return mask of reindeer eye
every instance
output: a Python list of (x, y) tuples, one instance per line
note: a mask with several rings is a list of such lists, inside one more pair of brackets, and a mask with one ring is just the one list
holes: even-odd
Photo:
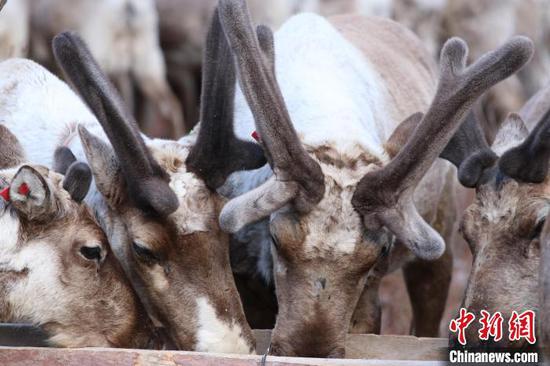
[(539, 237), (545, 224), (546, 219), (543, 219), (539, 221), (536, 226), (532, 232), (530, 239), (531, 240), (535, 239)]
[(98, 246), (91, 247), (83, 246), (79, 249), (81, 254), (87, 260), (100, 262), (102, 258), (101, 257), (101, 248)]
[(277, 250), (279, 249), (279, 243), (276, 237), (277, 236), (275, 236), (271, 234), (271, 239), (274, 245)]
[(155, 262), (158, 262), (158, 258), (153, 252), (153, 251), (146, 247), (135, 242), (133, 242), (132, 246), (134, 251), (138, 257), (139, 258), (145, 262), (149, 264), (151, 264)]

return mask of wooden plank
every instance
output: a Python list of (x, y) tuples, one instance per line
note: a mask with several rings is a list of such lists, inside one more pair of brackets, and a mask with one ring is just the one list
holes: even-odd
[[(448, 354), (448, 340), (441, 338), (419, 338), (412, 336), (399, 336), (363, 334), (351, 334), (347, 336), (346, 345), (346, 359), (369, 359), (392, 360), (418, 360), (441, 361), (447, 360)], [(254, 332), (256, 337), (258, 354), (264, 354), (268, 348), (271, 334), (270, 330), (255, 330)]]
[(446, 361), (448, 358), (448, 340), (441, 338), (419, 338), (412, 336), (384, 336), (369, 334), (365, 335), (361, 334), (349, 335), (346, 342), (346, 358), (354, 359), (358, 358), (375, 359), (412, 360)]
[[(357, 359), (380, 360), (379, 362), (386, 360), (393, 362), (398, 360), (405, 361), (445, 361), (447, 357), (447, 340), (434, 338), (418, 338), (410, 336), (393, 336), (361, 335), (349, 334), (346, 344), (346, 359)], [(1, 324), (0, 329), (0, 346), (19, 347), (27, 347), (30, 353), (35, 355), (35, 347), (46, 346), (44, 335), (38, 328), (21, 324)], [(271, 330), (254, 330), (257, 342), (257, 353), (260, 355), (265, 354), (270, 342)], [(95, 350), (92, 356), (86, 353), (84, 357), (91, 357), (105, 350)], [(58, 350), (60, 357), (66, 352), (70, 353), (74, 350)], [(9, 348), (2, 348), (2, 352), (8, 352)], [(292, 364), (301, 364), (293, 359)], [(116, 350), (111, 350), (117, 358)], [(316, 361), (319, 365), (327, 364)], [(330, 365), (335, 364), (336, 361), (331, 361)], [(196, 355), (196, 353), (186, 353), (190, 355)], [(0, 362), (0, 366), (6, 364)], [(273, 363), (278, 365), (281, 363)]]
[[(0, 365), (21, 366), (41, 365), (46, 366), (94, 366), (98, 365), (115, 366), (256, 366), (261, 365), (261, 356), (223, 355), (176, 351), (156, 351), (90, 348), (84, 349), (29, 348), (24, 347), (18, 348), (12, 348), (0, 347)], [(265, 366), (295, 366), (299, 365), (324, 366), (444, 366), (444, 362), (416, 361), (364, 360), (340, 360), (276, 357), (268, 357)]]

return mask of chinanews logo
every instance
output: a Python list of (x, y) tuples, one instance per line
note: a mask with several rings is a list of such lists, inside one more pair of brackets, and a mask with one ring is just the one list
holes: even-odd
[[(449, 350), (449, 363), (456, 365), (488, 365), (492, 364), (511, 365), (538, 365), (539, 355), (536, 351), (536, 313), (530, 309), (519, 313), (513, 310), (506, 320), (501, 312), (491, 313), (485, 310), (481, 311), (477, 323), (475, 314), (467, 311), (467, 309), (461, 308), (458, 317), (450, 321), (449, 328), (451, 335), (455, 335), (454, 341)], [(467, 333), (470, 337), (475, 334), (477, 339), (469, 344)], [(477, 332), (467, 331), (468, 327), (477, 327)], [(521, 347), (514, 347), (514, 342), (521, 342)]]

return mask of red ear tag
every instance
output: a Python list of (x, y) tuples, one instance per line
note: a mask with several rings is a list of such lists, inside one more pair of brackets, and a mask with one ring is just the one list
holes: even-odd
[(29, 194), (30, 190), (27, 184), (26, 183), (22, 183), (19, 188), (18, 191), (19, 194), (26, 196)]
[(260, 136), (259, 135), (257, 131), (253, 131), (251, 135), (257, 142), (261, 142)]
[(0, 197), (1, 197), (7, 202), (11, 201), (10, 200), (10, 192), (9, 194), (10, 187), (8, 186), (0, 191)]

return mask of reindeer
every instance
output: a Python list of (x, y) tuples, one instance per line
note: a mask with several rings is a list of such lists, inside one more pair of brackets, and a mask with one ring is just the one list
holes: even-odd
[(65, 166), (67, 175), (63, 176), (42, 166), (26, 164), (22, 148), (17, 140), (5, 126), (0, 125), (0, 224), (2, 231), (0, 242), (0, 321), (26, 321), (40, 326), (48, 333), (50, 344), (62, 347), (90, 347), (158, 348), (162, 344), (137, 297), (112, 253), (105, 236), (89, 209), (82, 202), (89, 188), (92, 176), (89, 167), (85, 164), (68, 160), (62, 149), (57, 152), (56, 167)]
[[(228, 232), (237, 233), (247, 225), (268, 218), (272, 244), (273, 268), (279, 311), (272, 337), (271, 352), (275, 355), (338, 357), (344, 355), (344, 342), (353, 313), (371, 271), (375, 271), (395, 240), (390, 256), (393, 263), (410, 260), (411, 253), (421, 261), (438, 259), (445, 251), (445, 242), (417, 211), (417, 204), (430, 219), (441, 192), (448, 170), (438, 164), (429, 172), (430, 168), (458, 128), (472, 103), (488, 88), (518, 70), (532, 55), (532, 44), (524, 38), (515, 38), (466, 69), (467, 46), (459, 39), (451, 39), (442, 50), (439, 85), (433, 96), (437, 77), (428, 53), (411, 33), (389, 20), (356, 16), (343, 16), (325, 20), (312, 14), (293, 17), (279, 30), (274, 45), (269, 31), (262, 27), (254, 32), (244, 0), (222, 0), (219, 5), (220, 19), (234, 55), (242, 94), (236, 95), (235, 118), (237, 136), (245, 137), (256, 129), (270, 166), (250, 173), (235, 173), (223, 188), (235, 196), (223, 207), (219, 224)], [(417, 291), (431, 279), (417, 272)], [(424, 177), (425, 194), (414, 196), (415, 190)], [(391, 162), (385, 152), (384, 143), (396, 153)], [(209, 156), (215, 166), (214, 156), (224, 156), (222, 148)], [(426, 300), (425, 309), (435, 303), (419, 290)], [(407, 131), (418, 122), (418, 126), (407, 140)], [(390, 139), (388, 135), (404, 120)], [(262, 45), (256, 38), (271, 40)], [(234, 187), (238, 181), (246, 183), (241, 187)], [(428, 109), (425, 115), (415, 112)]]
[(543, 348), (543, 352), (546, 364), (548, 364), (550, 357), (550, 330), (548, 321), (550, 318), (550, 266), (550, 224), (547, 224), (550, 220), (546, 220), (545, 226), (541, 235), (541, 257), (539, 267), (539, 285), (540, 283), (538, 320), (539, 328), (539, 341)]
[[(161, 45), (166, 57), (168, 77), (176, 92), (186, 114), (187, 128), (191, 129), (193, 123), (198, 120), (198, 106), (200, 89), (199, 84), (204, 44), (204, 40), (208, 30), (209, 20), (217, 4), (217, 0), (156, 0), (156, 4), (159, 15), (159, 28)], [(277, 28), (289, 17), (298, 11), (307, 10), (317, 10), (317, 6), (307, 5), (318, 0), (280, 0), (276, 1), (250, 0), (252, 16), (260, 23)]]
[(0, 61), (12, 57), (24, 57), (27, 53), (29, 37), (29, 26), (28, 24), (29, 12), (27, 0), (18, 0), (6, 2), (6, 0), (0, 1)]
[[(512, 311), (537, 310), (546, 307), (546, 299), (539, 303), (539, 272), (543, 273), (540, 280), (544, 287), (547, 281), (547, 263), (542, 260), (541, 250), (545, 254), (547, 249), (541, 249), (541, 231), (550, 210), (549, 200), (548, 165), (549, 153), (547, 137), (550, 126), (550, 88), (548, 85), (528, 101), (518, 113), (511, 113), (504, 122), (490, 148), (484, 139), (478, 126), (472, 126), (470, 135), (462, 139), (463, 143), (450, 143), (448, 149), (455, 157), (454, 162), (459, 169), (459, 179), (464, 186), (476, 189), (476, 198), (463, 215), (460, 229), (473, 254), (473, 265), (462, 306), (479, 317), (482, 309), (492, 313), (499, 311), (504, 317), (503, 324), (507, 324)], [(508, 327), (503, 327), (503, 339), (498, 342), (483, 342), (484, 346), (524, 348), (525, 342), (508, 342)], [(467, 328), (468, 346), (481, 346), (476, 327)], [(451, 336), (451, 344), (456, 345), (456, 338)]]
[(452, 36), (458, 36), (466, 40), (470, 47), (470, 59), (474, 60), (516, 34), (526, 35), (534, 41), (537, 50), (529, 66), (520, 71), (517, 75), (492, 89), (476, 106), (475, 113), (478, 119), (483, 120), (482, 125), (490, 142), (492, 142), (500, 125), (510, 111), (518, 110), (525, 102), (527, 98), (534, 94), (547, 83), (550, 66), (547, 41), (544, 37), (547, 32), (549, 0), (505, 0), (501, 1), (491, 0), (478, 1), (472, 0), (394, 0), (392, 18), (415, 32), (426, 44), (435, 57), (438, 53), (445, 39)]
[[(53, 71), (55, 67), (50, 46), (52, 38), (58, 33), (67, 29), (78, 31), (87, 42), (92, 52), (102, 67), (114, 81), (131, 109), (138, 106), (133, 100), (133, 83), (134, 79), (145, 97), (157, 110), (162, 118), (170, 123), (170, 129), (167, 135), (180, 137), (184, 131), (184, 125), (181, 108), (166, 79), (165, 61), (159, 44), (158, 17), (153, 0), (33, 0), (31, 7), (32, 33), (32, 56)], [(158, 131), (149, 119), (143, 122), (145, 130), (164, 135), (165, 131)]]
[[(1, 95), (0, 112), (1, 120), (17, 135), (30, 157), (48, 166), (52, 164), (49, 154), (59, 145), (67, 147), (81, 160), (89, 162), (95, 180), (87, 199), (107, 235), (115, 253), (153, 320), (167, 329), (179, 349), (215, 352), (254, 353), (254, 338), (245, 318), (232, 275), (229, 260), (229, 238), (219, 227), (217, 219), (225, 200), (214, 191), (220, 172), (228, 175), (237, 170), (258, 168), (266, 163), (259, 145), (230, 138), (227, 134), (219, 137), (218, 144), (232, 152), (227, 157), (219, 156), (220, 169), (209, 170), (211, 161), (195, 161), (190, 156), (199, 156), (219, 146), (202, 143), (194, 134), (180, 141), (152, 140), (140, 134), (134, 120), (80, 38), (72, 33), (63, 33), (54, 39), (53, 48), (57, 61), (91, 110), (62, 82), (42, 67), (29, 60), (11, 60), (0, 64), (0, 88), (10, 91)], [(203, 123), (202, 134), (209, 134), (208, 126), (230, 115), (235, 85), (234, 68), (216, 15), (207, 40), (201, 113)], [(33, 108), (22, 109), (18, 106), (32, 102)], [(32, 120), (34, 129), (26, 128)]]

